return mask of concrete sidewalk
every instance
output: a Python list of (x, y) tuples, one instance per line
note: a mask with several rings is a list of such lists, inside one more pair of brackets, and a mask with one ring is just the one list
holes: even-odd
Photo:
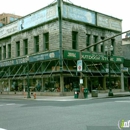
[(72, 101), (76, 100), (74, 101), (81, 100), (86, 100), (95, 99), (106, 98), (110, 98), (121, 97), (130, 96), (130, 92), (116, 92), (118, 93), (114, 93), (113, 92), (114, 96), (108, 96), (108, 93), (98, 93), (98, 97), (92, 97), (92, 95), (90, 94), (88, 94), (88, 97), (83, 99), (79, 99), (74, 97), (75, 96), (36, 96), (36, 99), (34, 99), (34, 97), (35, 96), (31, 95), (31, 98), (27, 98), (27, 95), (16, 95), (18, 94), (14, 95), (15, 94), (11, 95), (0, 94), (0, 99), (18, 99), (29, 100), (36, 100), (43, 101), (41, 100), (46, 101)]

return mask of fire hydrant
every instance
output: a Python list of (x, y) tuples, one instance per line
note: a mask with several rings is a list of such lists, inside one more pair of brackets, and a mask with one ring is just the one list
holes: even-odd
[(36, 98), (36, 93), (33, 94), (34, 98), (35, 100)]

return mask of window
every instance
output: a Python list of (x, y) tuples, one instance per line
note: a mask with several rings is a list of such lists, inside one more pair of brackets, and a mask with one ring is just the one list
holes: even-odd
[(72, 34), (72, 49), (77, 49), (77, 38), (78, 32), (73, 31)]
[(24, 42), (24, 55), (27, 55), (28, 53), (28, 39), (26, 39), (22, 42)]
[(8, 44), (8, 58), (11, 58), (11, 44)]
[(16, 56), (20, 56), (20, 41), (19, 41), (17, 42), (16, 43)]
[[(102, 46), (100, 46), (101, 48), (101, 52), (105, 51), (104, 50), (104, 43), (103, 41), (100, 45)], [(102, 37), (101, 36), (101, 40), (104, 40), (106, 38)]]
[[(94, 36), (94, 43), (97, 43), (98, 41), (98, 36)], [(97, 50), (97, 45), (94, 45), (94, 49), (93, 49), (95, 53)]]
[(3, 48), (3, 59), (7, 58), (6, 57), (6, 45), (4, 45)]
[(45, 33), (44, 36), (44, 42), (45, 50), (49, 50), (49, 33)]
[(114, 53), (114, 49), (115, 43), (115, 39), (111, 39), (111, 45), (113, 46), (113, 50), (111, 52), (112, 56)]
[(0, 60), (2, 60), (2, 50), (0, 46)]
[(39, 52), (39, 36), (35, 36), (34, 38), (35, 48), (35, 52)]
[[(90, 45), (90, 35), (88, 34), (86, 34), (86, 47)], [(87, 50), (89, 51), (89, 47)]]

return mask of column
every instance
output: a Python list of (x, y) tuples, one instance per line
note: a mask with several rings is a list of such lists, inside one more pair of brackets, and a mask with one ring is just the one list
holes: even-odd
[[(121, 73), (121, 91), (124, 91), (124, 74), (122, 70)], [(124, 67), (122, 63), (120, 66), (120, 68), (123, 68)]]
[(103, 77), (103, 89), (106, 90), (106, 77)]
[(8, 80), (8, 91), (10, 91), (11, 87), (11, 83), (9, 78)]
[(23, 90), (24, 92), (27, 85), (27, 83), (25, 79), (23, 81)]
[(60, 74), (60, 92), (61, 94), (59, 95), (63, 96), (64, 88), (64, 78), (62, 74)]
[(45, 88), (43, 87), (45, 86), (44, 83), (43, 76), (41, 79), (42, 91), (43, 92)]
[(84, 80), (84, 87), (87, 88), (88, 88), (87, 77), (85, 77)]

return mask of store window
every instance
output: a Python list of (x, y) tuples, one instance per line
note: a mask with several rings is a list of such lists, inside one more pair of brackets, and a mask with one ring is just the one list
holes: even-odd
[(20, 41), (19, 41), (17, 42), (16, 43), (16, 56), (20, 56)]
[(78, 32), (72, 31), (72, 49), (77, 49), (77, 44), (78, 36)]
[(44, 41), (44, 45), (45, 49), (43, 50), (49, 50), (49, 33), (44, 33), (43, 36), (44, 40), (42, 41)]
[(50, 78), (45, 78), (44, 81), (43, 91), (46, 92), (60, 92), (60, 78), (58, 77), (48, 77)]
[(34, 38), (35, 48), (35, 52), (39, 52), (39, 36), (35, 36)]
[(23, 40), (24, 44), (24, 55), (27, 55), (28, 53), (28, 39), (25, 39)]

